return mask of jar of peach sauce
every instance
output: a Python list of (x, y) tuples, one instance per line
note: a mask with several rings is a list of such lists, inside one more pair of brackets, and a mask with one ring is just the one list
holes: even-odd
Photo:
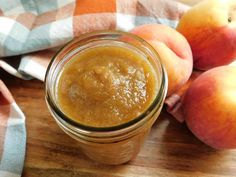
[[(47, 69), (45, 80), (45, 84), (46, 102), (50, 111), (56, 122), (62, 130), (77, 141), (80, 148), (89, 158), (98, 162), (112, 165), (121, 164), (129, 161), (137, 155), (145, 140), (153, 124), (160, 114), (167, 91), (167, 76), (164, 68), (156, 51), (146, 42), (142, 39), (132, 34), (119, 31), (96, 31), (91, 33), (85, 34), (80, 37), (73, 40), (67, 44), (54, 56)], [(59, 104), (57, 96), (58, 88), (58, 84), (63, 71), (63, 70), (69, 62), (85, 51), (88, 51), (100, 46), (105, 47), (120, 47), (124, 49), (131, 50), (137, 54), (142, 56), (150, 65), (156, 80), (155, 93), (147, 108), (139, 114), (126, 122), (107, 126), (103, 125), (99, 126), (84, 124), (78, 121), (66, 113)]]

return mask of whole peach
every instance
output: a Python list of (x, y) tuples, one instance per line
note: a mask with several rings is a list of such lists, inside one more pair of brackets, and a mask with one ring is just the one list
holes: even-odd
[(188, 127), (193, 133), (197, 137), (202, 141), (214, 148), (219, 149), (227, 149), (236, 148), (236, 66), (221, 66), (207, 71), (198, 77), (191, 85), (184, 96), (182, 108), (183, 114)]
[(167, 26), (159, 24), (150, 24), (146, 25), (143, 25), (135, 28), (130, 32), (142, 38), (152, 45), (159, 55), (162, 62), (164, 64), (167, 71), (169, 83), (168, 81), (168, 91), (167, 95), (170, 95), (182, 86), (189, 78), (192, 72), (192, 68), (193, 62), (191, 49), (185, 37), (175, 30)]
[(203, 70), (207, 70), (219, 66), (226, 65), (232, 62), (236, 57), (236, 0), (205, 0), (194, 6), (184, 14), (180, 20), (178, 25), (176, 29), (187, 38), (193, 52), (194, 68)]

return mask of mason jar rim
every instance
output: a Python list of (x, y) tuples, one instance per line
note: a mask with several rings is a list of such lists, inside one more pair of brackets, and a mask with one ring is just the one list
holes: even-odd
[[(45, 81), (45, 88), (44, 86), (46, 97), (46, 101), (47, 103), (53, 110), (62, 120), (58, 119), (57, 120), (62, 123), (62, 121), (63, 121), (76, 128), (86, 132), (86, 131), (91, 132), (89, 131), (96, 132), (100, 132), (119, 131), (117, 130), (125, 129), (136, 124), (142, 120), (147, 116), (149, 112), (153, 110), (156, 106), (157, 105), (161, 103), (161, 100), (165, 98), (167, 91), (167, 86), (168, 84), (167, 79), (167, 75), (164, 67), (156, 50), (147, 42), (143, 39), (133, 34), (126, 32), (115, 30), (100, 30), (98, 31), (94, 31), (89, 33), (83, 34), (79, 37), (72, 40), (66, 44), (54, 55), (47, 68), (44, 83)], [(56, 103), (52, 96), (52, 94), (49, 88), (49, 83), (48, 78), (51, 70), (50, 70), (54, 62), (61, 53), (65, 50), (72, 46), (73, 44), (77, 44), (78, 46), (82, 46), (84, 42), (90, 39), (95, 39), (99, 37), (106, 36), (108, 35), (124, 35), (130, 37), (135, 40), (139, 42), (149, 49), (151, 52), (156, 57), (153, 59), (157, 59), (159, 63), (161, 71), (160, 82), (160, 86), (155, 96), (155, 98), (147, 109), (142, 114), (127, 122), (118, 125), (107, 127), (95, 127), (82, 124), (75, 121), (68, 117), (67, 115), (63, 113)], [(72, 51), (68, 51), (71, 52), (76, 49), (72, 47)], [(100, 40), (102, 39), (97, 39)]]

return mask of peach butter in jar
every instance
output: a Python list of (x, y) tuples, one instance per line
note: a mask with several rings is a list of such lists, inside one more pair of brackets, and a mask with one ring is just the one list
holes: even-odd
[(157, 118), (161, 110), (167, 90), (167, 80), (166, 75), (157, 53), (148, 43), (134, 35), (128, 33), (116, 31), (99, 31), (83, 35), (67, 44), (53, 59), (48, 67), (45, 82), (46, 96), (46, 100), (48, 107), (59, 126), (69, 135), (78, 141), (78, 144), (86, 155), (90, 158), (99, 162), (109, 164), (119, 164), (127, 162), (136, 156), (140, 149), (153, 124)]

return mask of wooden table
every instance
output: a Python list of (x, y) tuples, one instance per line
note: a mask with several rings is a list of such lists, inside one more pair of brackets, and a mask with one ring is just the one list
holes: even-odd
[(93, 162), (86, 158), (78, 148), (76, 142), (60, 130), (47, 109), (44, 99), (44, 94), (43, 83), (37, 80), (25, 81), (11, 77), (6, 74), (2, 74), (1, 77), (13, 95), (17, 103), (26, 115), (27, 139), (27, 143), (26, 156), (23, 173), (23, 177), (78, 177), (118, 177), (122, 176), (127, 177), (144, 177), (148, 176), (165, 177), (236, 177), (236, 150), (222, 151), (218, 151), (214, 150), (197, 140), (187, 128), (185, 124), (180, 124), (173, 118), (164, 111), (162, 113), (154, 125), (150, 134), (137, 158), (126, 164), (118, 166), (107, 166)]

